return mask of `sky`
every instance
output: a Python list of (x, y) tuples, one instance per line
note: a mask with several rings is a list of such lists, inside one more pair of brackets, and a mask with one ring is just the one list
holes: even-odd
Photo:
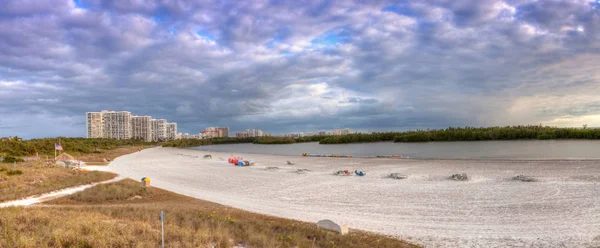
[(17, 135), (24, 138), (67, 136), (85, 137), (85, 112), (105, 110), (129, 111), (136, 115), (149, 115), (178, 123), (179, 132), (197, 133), (210, 126), (228, 126), (233, 132), (255, 127), (269, 133), (306, 132), (346, 128), (363, 132), (436, 128), (455, 126), (484, 126), (540, 124), (554, 126), (600, 126), (600, 0), (542, 1), (517, 0), (345, 1), (260, 1), (103, 0), (1, 0), (0, 8), (0, 137)]

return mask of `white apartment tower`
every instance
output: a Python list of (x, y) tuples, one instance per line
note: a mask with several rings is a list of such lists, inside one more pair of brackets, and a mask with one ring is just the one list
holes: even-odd
[(167, 121), (164, 119), (153, 119), (151, 120), (152, 132), (152, 140), (155, 141), (163, 141), (167, 139)]
[(102, 117), (102, 132), (104, 138), (123, 139), (131, 139), (131, 113), (126, 111), (118, 111), (120, 112), (103, 110), (101, 113)]
[(248, 135), (248, 137), (262, 137), (263, 135), (263, 131), (258, 129), (248, 129), (245, 131)]
[(173, 140), (177, 139), (177, 123), (167, 123), (166, 136), (167, 140)]
[(87, 112), (86, 115), (86, 137), (89, 138), (102, 138), (103, 136), (103, 130), (102, 132), (103, 122), (102, 113), (100, 112)]
[(113, 111), (103, 110), (100, 112), (86, 112), (86, 138), (101, 138), (124, 139), (140, 139), (146, 142), (172, 140), (177, 138), (177, 123), (169, 123), (164, 119), (154, 119), (150, 116), (132, 116), (130, 112), (124, 111)]
[(147, 142), (151, 142), (152, 140), (152, 117), (150, 116), (132, 116), (131, 119), (131, 130), (132, 138), (137, 139), (143, 140)]

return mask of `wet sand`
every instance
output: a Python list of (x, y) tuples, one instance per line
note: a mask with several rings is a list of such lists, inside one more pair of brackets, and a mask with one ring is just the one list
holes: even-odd
[[(313, 222), (323, 219), (330, 219), (353, 228), (388, 234), (428, 247), (585, 247), (600, 245), (600, 161), (501, 161), (479, 160), (426, 160), (343, 158), (320, 158), (292, 156), (249, 154), (232, 154), (257, 162), (253, 167), (237, 167), (226, 162), (232, 153), (223, 153), (171, 148), (152, 148), (117, 158), (109, 165), (108, 170), (138, 180), (142, 177), (150, 177), (152, 185), (186, 195), (254, 212)], [(333, 176), (333, 171), (346, 169), (366, 171), (367, 176)], [(511, 180), (516, 173), (535, 177), (538, 182), (524, 182)], [(470, 181), (454, 181), (447, 178), (454, 173), (468, 173)], [(400, 180), (385, 178), (387, 174), (395, 172), (408, 175), (407, 179)], [(296, 169), (310, 169), (304, 174), (295, 173)], [(204, 154), (211, 154), (213, 159), (203, 159)], [(266, 167), (279, 167), (279, 170), (265, 170)], [(286, 165), (288, 159), (296, 165)]]

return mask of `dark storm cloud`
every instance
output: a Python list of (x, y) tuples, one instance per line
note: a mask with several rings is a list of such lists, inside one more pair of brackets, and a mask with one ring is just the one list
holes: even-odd
[(443, 1), (220, 1), (194, 1), (160, 0), (153, 1), (40, 0), (36, 1), (3, 1), (0, 11), (0, 115), (12, 118), (2, 118), (0, 136), (15, 135), (30, 137), (65, 135), (84, 136), (83, 112), (106, 109), (127, 110), (140, 115), (150, 115), (179, 123), (180, 131), (194, 133), (208, 126), (229, 126), (234, 130), (259, 127), (267, 132), (315, 131), (346, 127), (369, 131), (473, 125), (535, 124), (542, 122), (551, 125), (579, 125), (580, 120), (600, 123), (599, 79), (600, 21), (598, 3), (590, 1)]

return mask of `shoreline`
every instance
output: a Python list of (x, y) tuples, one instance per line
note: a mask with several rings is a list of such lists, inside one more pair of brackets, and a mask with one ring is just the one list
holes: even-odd
[[(416, 158), (412, 157), (404, 158), (388, 158), (372, 156), (354, 156), (350, 157), (318, 157), (321, 158), (344, 159), (381, 159), (404, 160), (413, 160), (420, 161), (418, 160), (429, 161), (462, 161), (460, 160), (469, 161), (496, 161), (500, 162), (502, 161), (517, 162), (540, 161), (555, 161), (559, 162), (562, 161), (566, 162), (571, 161), (600, 161), (600, 157), (598, 158), (534, 158), (530, 159), (524, 158), (513, 159), (509, 158)], [(301, 155), (277, 154), (258, 153), (250, 152), (230, 152), (211, 150), (197, 149), (193, 149), (196, 147), (164, 147), (167, 148), (196, 151), (204, 152), (208, 152), (230, 154), (239, 153), (255, 155), (271, 155), (275, 156), (296, 157), (306, 157)], [(213, 145), (211, 146), (230, 145), (228, 144), (220, 144), (218, 145)], [(317, 158), (317, 156), (305, 156), (310, 157)]]
[[(593, 227), (600, 225), (600, 214), (589, 214), (596, 212), (596, 188), (600, 181), (600, 170), (594, 161), (555, 161), (427, 160), (403, 159), (332, 158), (233, 153), (258, 162), (255, 166), (239, 167), (226, 163), (230, 152), (211, 152), (214, 159), (202, 159), (208, 151), (173, 148), (156, 148), (125, 156), (114, 161), (109, 167), (121, 175), (136, 179), (146, 176), (152, 178), (153, 185), (170, 191), (256, 213), (311, 222), (327, 218), (353, 228), (392, 236), (414, 243), (430, 246), (454, 247), (475, 244), (482, 246), (512, 246), (536, 244), (543, 241), (546, 246), (590, 246), (598, 234)], [(365, 170), (368, 176), (332, 176), (332, 171), (345, 168)], [(461, 182), (446, 179), (450, 174), (464, 172), (469, 175), (469, 181)], [(510, 180), (516, 174), (532, 176), (540, 181), (529, 183)], [(383, 177), (392, 171), (408, 175), (408, 179), (398, 180)], [(515, 216), (531, 216), (531, 220), (515, 223)], [(297, 167), (311, 169), (307, 174), (294, 173)], [(294, 165), (286, 165), (285, 160), (292, 157)], [(280, 167), (275, 171), (264, 170), (270, 166)]]

